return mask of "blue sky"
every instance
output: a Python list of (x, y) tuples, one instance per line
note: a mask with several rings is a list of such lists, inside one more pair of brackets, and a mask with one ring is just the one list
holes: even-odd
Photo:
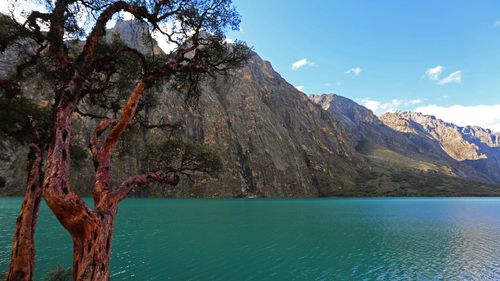
[[(306, 93), (336, 93), (350, 98), (373, 109), (378, 114), (397, 109), (422, 111), (456, 123), (487, 126), (500, 131), (500, 1), (488, 0), (475, 1), (465, 0), (417, 0), (400, 1), (344, 0), (340, 1), (322, 0), (299, 1), (295, 0), (234, 0), (235, 4), (242, 17), (241, 32), (230, 33), (228, 37), (246, 41), (288, 81)], [(487, 111), (495, 115), (482, 116)]]
[[(446, 121), (462, 125), (477, 125), (500, 132), (500, 0), (307, 0), (233, 0), (242, 18), (241, 31), (228, 33), (228, 38), (245, 40), (262, 57), (271, 62), (273, 66), (287, 81), (307, 94), (334, 93), (345, 96), (371, 109), (377, 114), (397, 110), (411, 110), (433, 115)], [(17, 0), (17, 5), (22, 8), (37, 8), (36, 2), (28, 0)], [(8, 12), (8, 6), (1, 5), (0, 12)]]

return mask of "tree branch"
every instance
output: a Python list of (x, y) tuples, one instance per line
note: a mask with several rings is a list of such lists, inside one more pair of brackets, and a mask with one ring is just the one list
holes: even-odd
[(90, 144), (94, 165), (96, 171), (95, 180), (93, 191), (95, 205), (102, 208), (105, 206), (101, 206), (101, 202), (109, 190), (109, 183), (111, 176), (110, 166), (111, 162), (111, 158), (112, 154), (110, 150), (105, 150), (100, 147), (98, 143), (99, 136), (107, 129), (112, 126), (116, 125), (118, 121), (114, 119), (107, 119), (102, 121), (96, 128), (93, 133), (90, 140)]
[(85, 45), (78, 59), (81, 64), (82, 71), (87, 72), (89, 68), (94, 60), (94, 56), (97, 44), (100, 38), (105, 35), (106, 31), (106, 23), (117, 13), (121, 11), (125, 11), (130, 13), (140, 19), (146, 19), (152, 23), (157, 21), (155, 17), (143, 6), (128, 3), (124, 1), (118, 1), (108, 6), (99, 16), (91, 32), (87, 38)]
[(161, 129), (171, 131), (175, 131), (181, 129), (184, 125), (180, 122), (171, 123), (165, 122), (155, 123), (153, 124), (148, 122), (144, 117), (139, 114), (135, 116), (135, 121), (134, 123), (139, 125), (141, 128), (150, 129)]
[(179, 179), (178, 175), (174, 174), (170, 174), (159, 171), (153, 171), (140, 175), (132, 176), (128, 178), (117, 187), (110, 197), (111, 200), (118, 202), (125, 198), (135, 187), (139, 187), (144, 186), (152, 182), (157, 182), (175, 186), (179, 183)]
[(121, 117), (108, 135), (102, 149), (106, 151), (111, 151), (124, 131), (135, 115), (139, 101), (145, 90), (150, 87), (161, 77), (167, 76), (169, 73), (180, 72), (188, 72), (192, 71), (197, 72), (205, 72), (207, 69), (207, 65), (203, 61), (186, 64), (182, 64), (174, 59), (170, 59), (163, 66), (152, 73), (145, 75), (137, 84), (126, 105), (123, 107)]
[[(100, 136), (105, 130), (111, 126), (114, 126), (117, 122), (117, 120), (113, 119), (106, 119), (102, 121), (101, 121), (99, 125), (96, 128), (91, 136), (90, 141), (90, 147), (92, 154), (94, 162), (94, 165), (97, 165), (97, 161), (99, 150), (100, 148), (98, 144), (98, 140)], [(96, 168), (97, 170), (97, 166), (95, 166)]]
[(37, 49), (34, 54), (30, 54), (27, 52), (18, 55), (27, 55), (29, 58), (15, 67), (16, 71), (14, 78), (9, 80), (4, 79), (0, 79), (0, 89), (4, 90), (6, 97), (11, 98), (15, 96), (21, 95), (21, 88), (20, 84), (24, 79), (24, 71), (28, 68), (36, 64), (40, 58), (41, 52), (48, 46), (42, 44)]
[(99, 115), (87, 112), (85, 112), (81, 111), (77, 106), (75, 109), (75, 111), (76, 113), (83, 117), (88, 117), (94, 119), (107, 119), (107, 117), (103, 115)]
[(43, 13), (36, 11), (32, 11), (30, 15), (28, 17), (24, 25), (26, 25), (32, 29), (33, 29), (33, 34), (37, 39), (40, 43), (46, 40), (45, 36), (41, 33), (40, 27), (37, 22), (38, 19), (42, 20), (46, 22), (50, 22), (51, 20), (51, 14)]
[(65, 24), (67, 19), (65, 16), (65, 14), (69, 5), (77, 0), (57, 0), (54, 6), (54, 9), (50, 15), (50, 26), (47, 38), (49, 42), (49, 48), (54, 55), (58, 62), (60, 67), (63, 71), (67, 70), (71, 63), (67, 50), (64, 44)]
[(78, 96), (82, 81), (76, 72), (72, 80), (68, 81), (59, 93), (60, 99), (54, 113), (54, 126), (48, 151), (47, 162), (47, 166), (44, 181), (43, 195), (47, 204), (51, 209), (62, 225), (71, 233), (73, 237), (80, 237), (85, 234), (87, 222), (99, 220), (96, 213), (92, 211), (79, 195), (74, 192), (70, 183), (71, 165), (70, 144), (72, 128), (72, 117), (75, 107), (75, 97)]
[[(11, 262), (8, 275), (7, 280), (19, 280), (18, 277), (21, 276), (26, 277), (22, 280), (32, 280), (34, 271), (35, 242), (34, 237), (36, 222), (37, 222), (38, 212), (41, 200), (43, 179), (43, 172), (42, 167), (44, 146), (38, 138), (30, 147), (28, 170), (28, 177), (26, 191), (20, 213), (17, 220), (11, 254)], [(36, 131), (34, 135), (40, 135)]]
[(137, 83), (136, 87), (131, 95), (128, 100), (127, 104), (123, 107), (121, 117), (108, 135), (103, 145), (102, 149), (106, 151), (111, 151), (121, 135), (122, 135), (127, 126), (133, 118), (135, 114), (140, 98), (146, 89), (147, 87), (146, 83), (142, 80)]

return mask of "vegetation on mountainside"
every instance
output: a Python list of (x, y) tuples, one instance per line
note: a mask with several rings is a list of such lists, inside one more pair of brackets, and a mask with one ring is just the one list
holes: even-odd
[(498, 185), (464, 179), (456, 176), (445, 175), (435, 170), (419, 170), (403, 166), (396, 165), (385, 160), (368, 157), (367, 160), (370, 168), (361, 172), (356, 184), (356, 188), (352, 190), (342, 191), (331, 195), (344, 196), (408, 196), (412, 197), (419, 196), (498, 196)]
[[(109, 263), (115, 219), (120, 201), (127, 197), (134, 189), (147, 186), (153, 182), (175, 186), (183, 175), (198, 173), (210, 174), (221, 166), (215, 155), (204, 151), (197, 145), (169, 141), (157, 152), (179, 157), (178, 162), (158, 161), (153, 168), (134, 175), (129, 175), (118, 184), (112, 181), (112, 168), (117, 146), (130, 125), (139, 124), (146, 129), (164, 126), (145, 122), (137, 112), (147, 110), (149, 99), (143, 98), (161, 82), (167, 82), (169, 89), (183, 96), (187, 107), (194, 107), (201, 93), (200, 82), (245, 64), (250, 55), (249, 50), (242, 42), (227, 43), (224, 34), (227, 29), (238, 29), (240, 18), (230, 0), (182, 0), (120, 1), (110, 0), (88, 1), (78, 0), (74, 1), (58, 0), (45, 5), (46, 11), (26, 11), (26, 20), (22, 23), (2, 15), (0, 22), (0, 50), (6, 58), (1, 65), (0, 94), (3, 105), (14, 111), (1, 115), (0, 126), (3, 133), (28, 145), (30, 151), (25, 198), (17, 221), (7, 281), (32, 281), (34, 268), (34, 232), (42, 195), (53, 213), (73, 238), (73, 280), (109, 280)], [(143, 25), (145, 33), (160, 32), (173, 47), (169, 53), (149, 52), (129, 45), (118, 37), (106, 38), (106, 25), (118, 19), (126, 11)], [(95, 206), (89, 207), (71, 186), (72, 166), (85, 164), (87, 156), (91, 156), (95, 176), (91, 188)], [(98, 120), (95, 129), (85, 132), (90, 144), (89, 150), (79, 146), (73, 132), (76, 118)], [(46, 87), (29, 88), (27, 82), (34, 76), (38, 76)], [(47, 102), (43, 109), (38, 110), (37, 103), (42, 98)], [(26, 131), (30, 138), (24, 139), (20, 131)]]

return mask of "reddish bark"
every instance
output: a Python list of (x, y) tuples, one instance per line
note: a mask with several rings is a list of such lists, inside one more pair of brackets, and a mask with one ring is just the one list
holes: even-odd
[[(130, 177), (114, 190), (110, 187), (111, 171), (111, 160), (114, 147), (135, 115), (139, 101), (145, 90), (152, 86), (158, 78), (181, 72), (205, 72), (211, 67), (218, 71), (224, 62), (211, 63), (209, 58), (185, 59), (184, 54), (198, 48), (198, 33), (203, 25), (200, 23), (192, 40), (192, 45), (180, 50), (163, 64), (148, 70), (144, 67), (144, 73), (123, 109), (119, 120), (105, 120), (96, 129), (91, 138), (91, 148), (96, 170), (94, 189), (94, 206), (92, 210), (73, 190), (69, 182), (71, 170), (70, 144), (72, 129), (72, 116), (81, 97), (84, 80), (96, 70), (96, 63), (108, 60), (96, 57), (98, 41), (104, 36), (106, 23), (119, 11), (126, 11), (158, 28), (159, 22), (177, 13), (169, 7), (170, 0), (156, 1), (152, 13), (145, 7), (120, 1), (114, 2), (103, 8), (77, 60), (68, 55), (68, 48), (64, 43), (65, 32), (71, 12), (68, 6), (74, 4), (76, 0), (56, 0), (52, 12), (45, 14), (34, 12), (28, 18), (28, 24), (40, 42), (48, 44), (48, 52), (57, 64), (64, 79), (73, 73), (64, 86), (56, 95), (50, 143), (47, 150), (46, 169), (41, 187), (41, 156), (34, 161), (37, 173), (30, 175), (29, 181), (38, 182), (37, 188), (28, 188), (18, 224), (21, 225), (16, 233), (12, 259), (16, 268), (11, 270), (13, 275), (8, 280), (32, 280), (34, 250), (33, 243), (34, 225), (40, 199), (40, 189), (48, 205), (59, 221), (68, 231), (73, 239), (74, 250), (73, 279), (79, 281), (98, 281), (109, 280), (109, 261), (111, 252), (114, 221), (119, 203), (133, 188), (144, 186), (153, 181), (175, 185), (180, 179), (175, 175), (156, 171)], [(15, 93), (14, 85), (0, 80), (0, 87), (8, 93)], [(38, 20), (49, 23), (48, 33), (41, 33)], [(101, 145), (98, 138), (109, 128), (109, 132)], [(209, 10), (216, 10), (217, 6), (207, 8), (201, 17), (209, 15)], [(92, 1), (81, 1), (81, 5), (91, 5)], [(116, 52), (117, 56), (130, 49)], [(213, 5), (220, 5), (224, 1), (219, 1)]]
[(108, 128), (115, 125), (119, 121), (115, 120), (108, 119), (101, 122), (97, 127), (92, 135), (90, 140), (93, 159), (96, 172), (95, 179), (93, 194), (94, 194), (94, 202), (95, 206), (101, 205), (101, 201), (106, 195), (109, 190), (109, 183), (111, 175), (110, 172), (111, 153), (106, 153), (102, 152), (98, 143), (99, 136)]
[(106, 25), (109, 20), (117, 13), (123, 10), (135, 15), (138, 18), (147, 18), (154, 21), (148, 11), (145, 7), (132, 4), (128, 3), (124, 1), (118, 1), (108, 6), (98, 17), (94, 26), (91, 32), (87, 38), (83, 50), (79, 59), (81, 62), (82, 69), (87, 69), (90, 65), (94, 58), (95, 49), (98, 43), (98, 40), (105, 34), (106, 30)]
[(125, 198), (135, 187), (139, 187), (147, 185), (153, 181), (175, 186), (179, 183), (179, 177), (174, 174), (169, 174), (159, 171), (154, 172), (150, 172), (140, 175), (132, 176), (127, 179), (113, 192), (111, 196), (111, 200), (118, 202)]
[(136, 87), (131, 95), (128, 100), (126, 105), (123, 107), (121, 117), (117, 123), (113, 128), (107, 137), (103, 146), (102, 151), (105, 152), (111, 151), (113, 149), (119, 138), (123, 133), (130, 122), (135, 115), (139, 101), (141, 97), (146, 89), (146, 84), (142, 80), (137, 83)]
[(45, 175), (43, 193), (45, 199), (48, 205), (61, 223), (73, 236), (79, 234), (82, 230), (82, 224), (91, 219), (91, 210), (86, 204), (72, 189), (69, 181), (71, 169), (71, 162), (69, 150), (72, 128), (72, 115), (75, 109), (75, 104), (81, 84), (78, 73), (75, 73), (72, 80), (68, 82), (61, 95), (60, 101), (56, 109), (54, 118), (53, 139), (48, 151), (47, 164)]
[[(61, 223), (70, 233), (73, 239), (74, 245), (74, 250), (73, 272), (74, 280), (109, 280), (109, 273), (107, 278), (101, 274), (96, 273), (97, 268), (93, 266), (92, 261), (99, 261), (98, 259), (109, 257), (102, 249), (102, 238), (105, 233), (102, 229), (104, 215), (98, 216), (96, 212), (92, 211), (87, 205), (71, 188), (69, 181), (71, 162), (69, 151), (69, 147), (71, 136), (71, 125), (72, 117), (75, 107), (72, 97), (76, 97), (79, 88), (78, 81), (72, 80), (67, 86), (62, 96), (60, 103), (56, 109), (55, 118), (54, 138), (53, 143), (49, 150), (46, 175), (44, 183), (44, 196), (48, 205)], [(109, 272), (109, 260), (107, 263), (100, 263), (99, 265), (103, 272)]]
[[(171, 65), (167, 65), (161, 72), (148, 75), (138, 82), (127, 102), (124, 106), (119, 120), (105, 120), (96, 129), (91, 138), (91, 148), (96, 168), (96, 174), (94, 188), (94, 210), (90, 209), (87, 205), (72, 189), (69, 182), (71, 163), (69, 151), (72, 115), (75, 110), (75, 101), (81, 88), (81, 80), (77, 71), (61, 94), (61, 100), (55, 111), (53, 143), (49, 148), (47, 162), (47, 169), (44, 183), (43, 194), (48, 205), (60, 222), (70, 233), (73, 239), (74, 248), (73, 259), (73, 275), (75, 281), (96, 281), (109, 280), (109, 261), (112, 245), (112, 235), (114, 228), (114, 221), (119, 202), (128, 195), (134, 187), (144, 186), (151, 182), (155, 181), (167, 184), (176, 185), (179, 180), (178, 176), (157, 171), (130, 177), (112, 192), (110, 185), (111, 173), (110, 165), (113, 149), (121, 136), (136, 114), (137, 107), (140, 99), (146, 89), (155, 82), (157, 78), (165, 74), (164, 71), (173, 70)], [(104, 131), (112, 126), (102, 145), (98, 145), (98, 138)]]
[(41, 145), (30, 144), (30, 150), (27, 186), (24, 199), (19, 216), (16, 223), (16, 227), (11, 255), (11, 261), (7, 281), (29, 281), (33, 280), (35, 250), (34, 239), (35, 227), (37, 220), (39, 207), (41, 199), (43, 174), (42, 176), (43, 148)]
[(98, 210), (92, 213), (97, 215), (92, 216), (91, 221), (86, 221), (82, 231), (79, 235), (73, 237), (73, 247), (74, 255), (73, 270), (74, 280), (80, 281), (87, 280), (97, 281), (110, 280), (110, 275), (109, 266), (112, 244), (112, 238), (114, 227), (114, 220), (116, 213), (116, 206), (108, 211)]
[[(49, 148), (46, 173), (43, 193), (48, 205), (61, 223), (70, 233), (73, 239), (74, 248), (73, 259), (74, 257), (73, 270), (74, 280), (109, 280), (109, 260), (112, 246), (112, 236), (118, 203), (136, 186), (143, 186), (150, 182), (155, 181), (173, 184), (178, 182), (178, 177), (158, 172), (154, 172), (130, 178), (112, 193), (110, 187), (111, 171), (110, 167), (113, 148), (134, 116), (141, 96), (147, 86), (140, 80), (123, 109), (120, 120), (106, 120), (100, 123), (91, 138), (91, 148), (96, 168), (96, 176), (94, 188), (94, 201), (95, 207), (92, 211), (72, 189), (69, 183), (71, 161), (69, 153), (69, 141), (71, 137), (71, 126), (72, 114), (75, 109), (74, 101), (78, 93), (79, 85), (78, 75), (75, 74), (74, 78), (65, 88), (55, 114), (55, 127), (53, 144)], [(99, 136), (109, 127), (112, 127), (103, 144), (99, 145)]]

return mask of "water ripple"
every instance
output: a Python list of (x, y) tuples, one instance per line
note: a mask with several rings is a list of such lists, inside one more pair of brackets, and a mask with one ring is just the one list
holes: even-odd
[[(307, 200), (127, 200), (120, 206), (113, 245), (112, 280), (494, 280), (500, 280), (500, 215), (500, 199), (311, 199)], [(71, 265), (71, 240), (46, 207), (42, 206), (37, 234), (37, 280), (49, 270), (60, 264)], [(12, 234), (21, 198), (0, 198), (0, 272), (7, 269)]]

